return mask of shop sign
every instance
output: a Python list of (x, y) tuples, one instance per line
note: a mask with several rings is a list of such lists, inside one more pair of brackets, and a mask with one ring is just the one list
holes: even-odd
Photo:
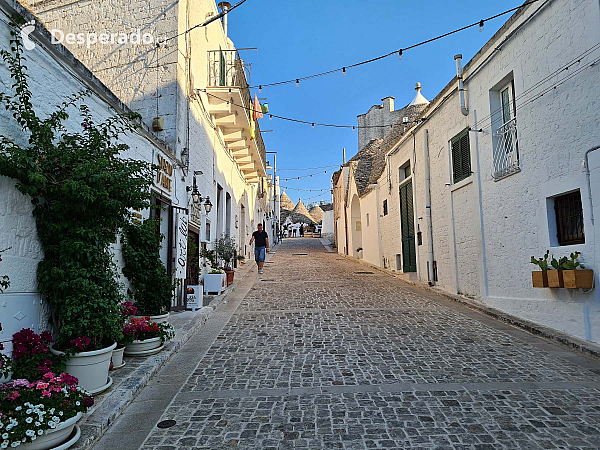
[(203, 291), (199, 285), (187, 286), (187, 303), (186, 301), (187, 308), (191, 308), (193, 312), (194, 311), (199, 308), (203, 307)]
[(198, 229), (201, 229), (201, 210), (202, 206), (199, 202), (198, 204), (192, 202), (191, 204), (190, 202), (190, 216), (189, 218), (191, 223), (195, 225)]
[(177, 228), (176, 251), (175, 258), (176, 268), (175, 279), (186, 279), (187, 256), (188, 234), (188, 214), (184, 211), (178, 211), (177, 214), (176, 224)]
[(172, 188), (173, 164), (168, 161), (161, 154), (157, 154), (158, 169), (155, 184), (169, 192), (171, 192)]

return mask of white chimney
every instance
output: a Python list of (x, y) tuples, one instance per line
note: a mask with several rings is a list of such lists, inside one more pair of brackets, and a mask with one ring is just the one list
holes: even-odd
[(382, 99), (383, 105), (384, 110), (389, 111), (394, 111), (394, 100), (395, 98), (391, 96), (389, 96), (387, 97)]
[(218, 8), (219, 8), (225, 13), (223, 16), (222, 21), (225, 37), (229, 36), (228, 35), (228, 16), (226, 13), (231, 7), (231, 3), (224, 1), (223, 1), (218, 4)]

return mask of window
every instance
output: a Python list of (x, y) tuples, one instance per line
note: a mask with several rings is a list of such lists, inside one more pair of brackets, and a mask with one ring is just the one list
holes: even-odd
[(558, 196), (554, 198), (554, 205), (556, 216), (556, 226), (558, 242), (560, 246), (585, 243), (583, 214), (580, 191), (578, 191), (563, 195)]
[(387, 200), (384, 200), (383, 203), (383, 214), (384, 216), (388, 214), (388, 207)]
[(452, 167), (453, 171), (453, 182), (456, 183), (470, 176), (471, 174), (470, 148), (469, 137), (469, 130), (466, 129), (451, 140)]
[(368, 227), (370, 225), (369, 214), (368, 212), (366, 215), (366, 226)]
[(408, 161), (402, 166), (398, 169), (399, 177), (398, 179), (400, 183), (401, 182), (407, 178), (411, 176), (411, 172), (410, 161)]
[[(490, 92), (491, 98), (497, 98), (496, 102), (491, 102), (491, 108), (498, 107), (496, 111), (496, 117), (494, 117), (494, 111), (492, 111), (492, 123), (493, 134), (492, 138), (494, 147), (494, 164), (493, 179), (498, 180), (519, 171), (520, 170), (519, 161), (516, 122), (516, 113), (514, 97), (514, 85), (512, 80), (507, 84), (501, 85), (500, 90)], [(499, 125), (494, 125), (495, 121)]]

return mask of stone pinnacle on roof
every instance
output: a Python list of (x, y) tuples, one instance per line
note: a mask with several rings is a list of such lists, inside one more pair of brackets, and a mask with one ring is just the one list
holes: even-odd
[(280, 198), (280, 203), (281, 209), (290, 211), (294, 209), (294, 204), (284, 190), (281, 195)]
[(408, 106), (412, 106), (419, 105), (429, 104), (429, 101), (420, 93), (421, 89), (421, 84), (417, 81), (415, 89), (417, 92), (414, 98), (409, 104)]
[(294, 213), (301, 214), (307, 216), (307, 217), (312, 219), (312, 217), (304, 204), (300, 198), (298, 202), (292, 211)]
[(319, 205), (315, 204), (310, 210), (309, 212), (312, 218), (318, 223), (322, 222), (323, 218), (324, 212), (320, 207)]

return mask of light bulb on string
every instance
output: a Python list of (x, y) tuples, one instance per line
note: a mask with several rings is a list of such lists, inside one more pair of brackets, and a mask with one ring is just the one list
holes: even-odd
[(313, 122), (311, 125), (313, 129), (315, 128), (315, 124)]
[(398, 53), (398, 59), (401, 60), (402, 60), (403, 54), (403, 52), (401, 48)]
[(300, 85), (299, 79), (296, 79), (296, 87), (298, 87), (299, 89)]
[(259, 85), (259, 93), (262, 93), (262, 85)]
[(343, 67), (342, 70), (343, 77), (346, 77), (347, 76), (346, 69), (347, 68)]
[(355, 128), (353, 125), (352, 130), (354, 132), (355, 132)]
[(479, 30), (481, 33), (484, 29), (484, 20), (481, 20), (479, 23)]

